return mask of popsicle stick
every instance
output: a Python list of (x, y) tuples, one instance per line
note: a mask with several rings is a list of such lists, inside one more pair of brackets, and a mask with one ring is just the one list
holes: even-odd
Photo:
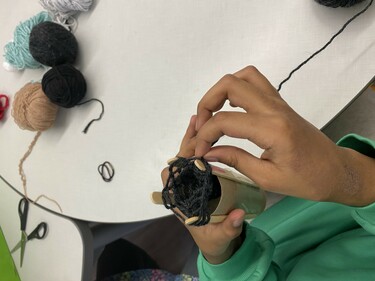
[(151, 201), (155, 204), (162, 205), (163, 203), (162, 196), (162, 192), (152, 192), (151, 195)]
[(177, 160), (178, 160), (178, 157), (174, 157), (172, 158), (168, 160), (167, 159), (167, 164), (170, 165)]
[(240, 176), (235, 176), (232, 172), (227, 170), (222, 170), (225, 172), (218, 171), (213, 169), (212, 174), (226, 179), (231, 180), (238, 183), (243, 184), (248, 184), (257, 187), (254, 182), (253, 182), (249, 179), (239, 175)]
[(258, 214), (246, 214), (245, 216), (245, 220), (247, 220), (255, 218), (257, 215)]
[[(223, 221), (224, 221), (227, 216), (228, 215), (212, 215), (210, 219), (209, 223), (219, 223)], [(184, 221), (185, 225), (190, 225), (197, 221), (200, 218), (196, 216), (193, 217), (189, 218)], [(256, 217), (256, 214), (246, 214), (245, 216), (245, 220), (252, 219)]]
[[(210, 219), (209, 223), (218, 223), (223, 221), (227, 216), (228, 215), (218, 215), (214, 216), (211, 216)], [(194, 216), (194, 217), (189, 218), (184, 221), (185, 225), (190, 225), (194, 223), (199, 220), (199, 218), (198, 216)]]
[(204, 172), (205, 170), (206, 172), (206, 168), (202, 161), (198, 159), (197, 158), (194, 162), (195, 166), (200, 170)]

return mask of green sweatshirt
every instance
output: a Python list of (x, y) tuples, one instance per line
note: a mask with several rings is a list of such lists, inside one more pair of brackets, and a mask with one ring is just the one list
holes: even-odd
[[(243, 281), (247, 280), (258, 281), (262, 280), (271, 281), (281, 280), (296, 281), (346, 281), (360, 281), (375, 280), (375, 203), (364, 207), (352, 207), (334, 203), (310, 201), (291, 197), (286, 197), (261, 214), (249, 224), (245, 224), (246, 237), (240, 249), (227, 261), (218, 265), (209, 264), (200, 252), (197, 262), (200, 280), (229, 281)], [(375, 157), (375, 142), (361, 137), (357, 135), (351, 134), (340, 140), (337, 145), (351, 148), (370, 157)]]

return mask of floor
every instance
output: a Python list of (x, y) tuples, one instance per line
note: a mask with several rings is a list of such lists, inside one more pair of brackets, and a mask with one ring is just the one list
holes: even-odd
[(321, 130), (334, 141), (336, 142), (343, 136), (350, 133), (355, 133), (371, 139), (375, 139), (375, 86), (370, 86), (361, 94), (343, 111), (331, 122)]
[(128, 235), (124, 238), (143, 249), (156, 261), (160, 268), (175, 274), (183, 273), (195, 276), (197, 276), (196, 261), (198, 250), (186, 227), (173, 215), (159, 219), (147, 226), (146, 229), (141, 229)]
[[(198, 253), (198, 249), (186, 228), (173, 214), (153, 221), (145, 226), (128, 234), (121, 239), (125, 241), (117, 240), (106, 247), (99, 258), (97, 268), (99, 276), (103, 276), (103, 271), (109, 271), (113, 270), (113, 274), (143, 268), (158, 268), (177, 275), (182, 273), (194, 276), (198, 276), (196, 262)], [(122, 269), (124, 270), (119, 271), (119, 262), (123, 262)]]

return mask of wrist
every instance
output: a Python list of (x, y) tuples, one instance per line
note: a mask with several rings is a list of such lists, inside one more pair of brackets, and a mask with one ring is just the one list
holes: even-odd
[(224, 263), (226, 261), (232, 257), (239, 248), (240, 248), (246, 237), (246, 228), (244, 225), (241, 235), (240, 235), (231, 241), (227, 247), (221, 253), (213, 254), (207, 253), (202, 251), (202, 253), (206, 260), (211, 264), (215, 264), (215, 265)]
[(352, 149), (343, 147), (338, 147), (340, 155), (342, 160), (341, 171), (338, 171), (341, 176), (339, 176), (333, 193), (330, 201), (332, 201), (352, 206), (364, 206), (375, 202), (375, 159), (371, 158)]

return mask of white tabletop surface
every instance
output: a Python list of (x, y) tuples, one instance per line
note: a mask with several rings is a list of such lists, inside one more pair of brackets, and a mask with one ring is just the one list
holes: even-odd
[[(163, 207), (151, 204), (149, 197), (150, 192), (161, 189), (160, 172), (167, 160), (177, 152), (181, 138), (201, 96), (224, 74), (234, 72), (250, 64), (257, 66), (275, 86), (297, 65), (327, 42), (332, 35), (353, 15), (364, 7), (365, 3), (348, 9), (334, 9), (321, 6), (312, 0), (238, 0), (160, 0), (156, 1), (134, 0), (96, 0), (90, 12), (79, 15), (76, 35), (80, 48), (79, 60), (76, 65), (86, 77), (88, 85), (87, 98), (100, 98), (106, 106), (102, 121), (94, 123), (86, 135), (81, 132), (87, 123), (99, 114), (100, 106), (95, 104), (60, 110), (54, 127), (43, 133), (32, 154), (24, 166), (28, 182), (28, 194), (32, 199), (43, 193), (57, 200), (61, 206), (65, 215), (87, 220), (107, 222), (125, 222), (149, 219), (169, 214)], [(283, 88), (281, 94), (298, 113), (320, 128), (338, 113), (365, 85), (374, 76), (375, 32), (375, 7), (371, 7), (368, 12), (353, 22), (343, 34), (325, 51), (298, 72)], [(0, 156), (7, 161), (0, 161), (0, 172), (17, 190), (22, 188), (17, 166), (35, 133), (19, 130), (8, 112), (6, 120), (0, 123)], [(30, 17), (42, 10), (37, 0), (7, 0), (0, 10), (0, 44), (4, 45), (10, 39), (17, 23)], [(27, 82), (41, 79), (44, 70), (28, 70), (18, 73), (10, 73), (0, 69), (0, 91), (11, 96)], [(97, 172), (97, 165), (108, 160), (114, 165), (116, 172), (113, 182), (105, 183)], [(237, 144), (259, 155), (259, 150), (245, 142), (224, 139), (221, 143)], [(42, 199), (39, 203), (53, 210), (59, 211), (53, 203)]]
[[(12, 255), (20, 277), (24, 281), (47, 281), (51, 280), (62, 281), (72, 281), (81, 280), (83, 261), (83, 247), (82, 238), (78, 229), (72, 221), (63, 217), (48, 212), (30, 203), (26, 228), (26, 233), (29, 235), (40, 222), (46, 222), (48, 226), (47, 234), (44, 239), (40, 240), (35, 239), (31, 240), (26, 243), (24, 258), (22, 267), (20, 267), (20, 250), (15, 251)], [(10, 250), (17, 244), (21, 237), (20, 226), (20, 220), (18, 214), (18, 206), (21, 196), (16, 193), (0, 178), (0, 224)]]

